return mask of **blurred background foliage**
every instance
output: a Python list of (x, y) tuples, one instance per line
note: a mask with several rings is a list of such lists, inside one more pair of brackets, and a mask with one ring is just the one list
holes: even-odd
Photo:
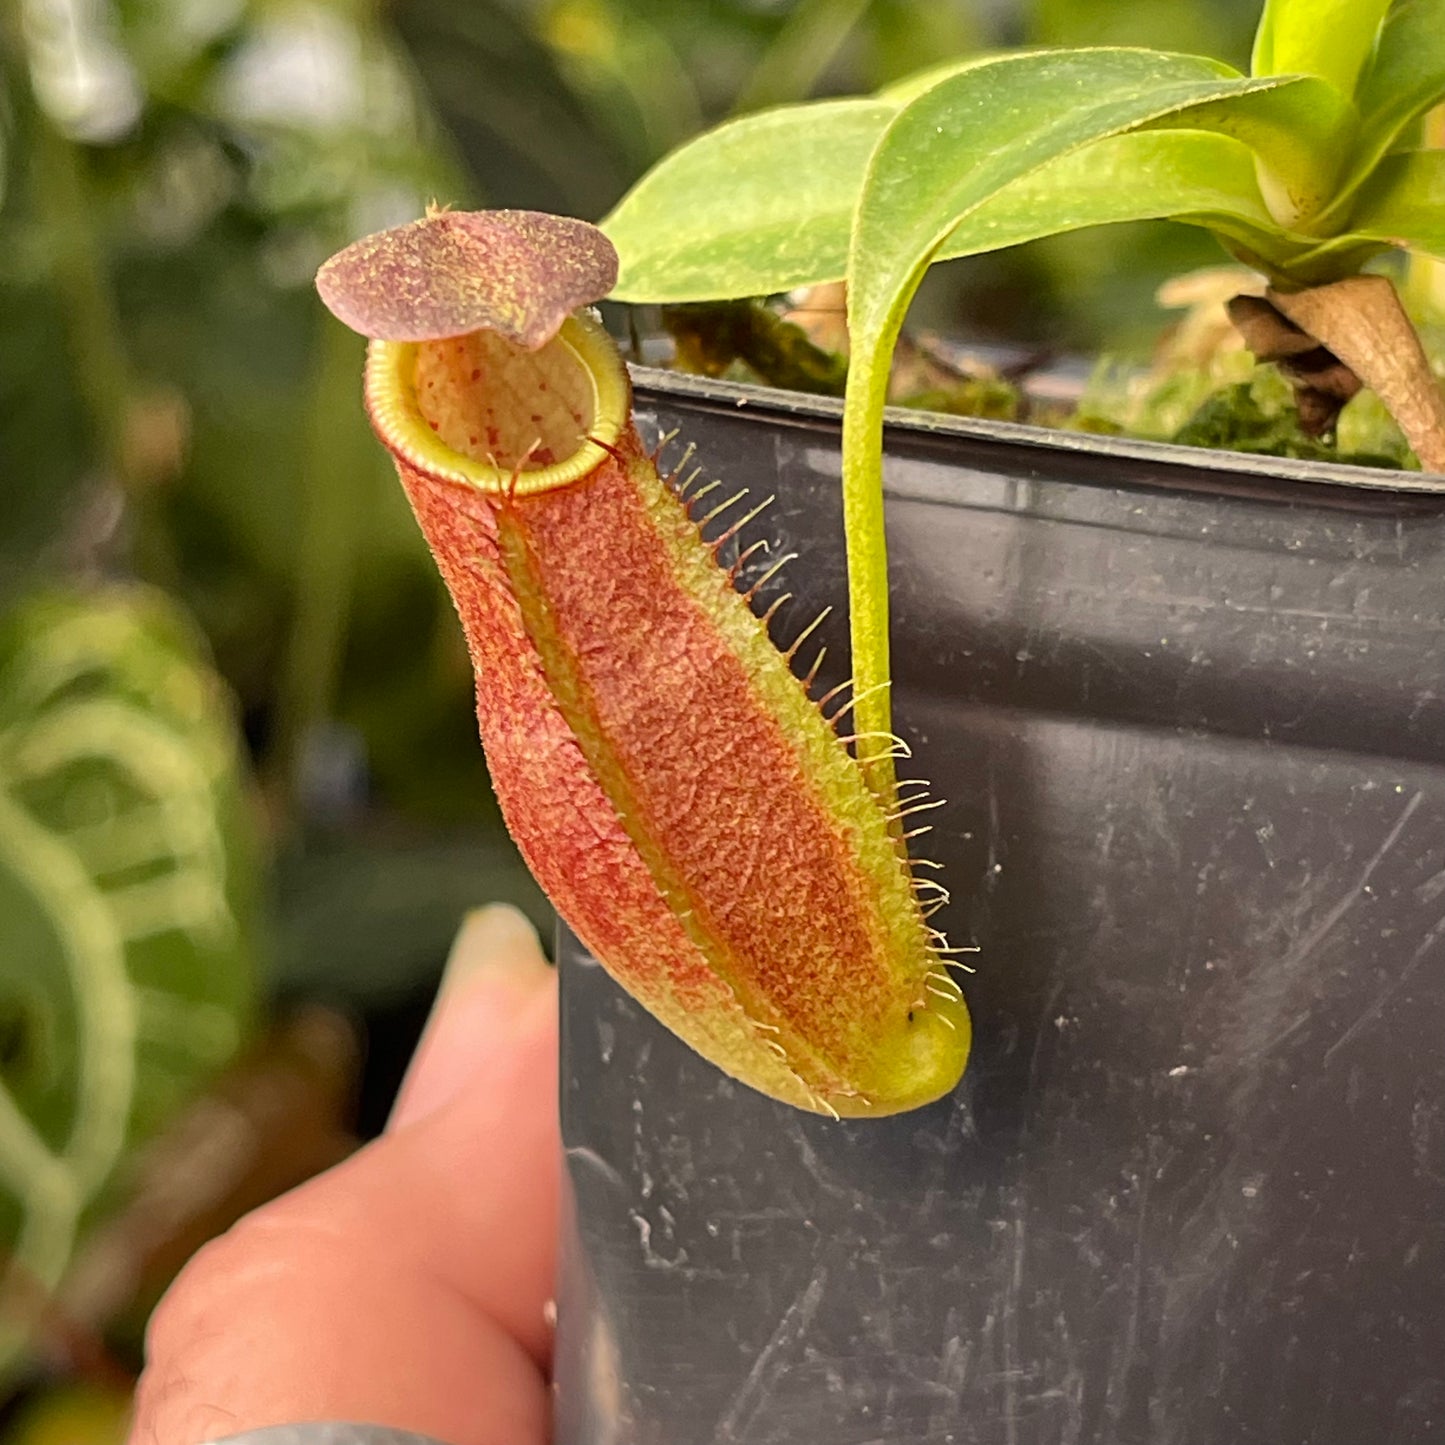
[[(416, 216), (427, 200), (550, 209), (598, 219), (657, 156), (710, 122), (769, 103), (864, 90), (967, 50), (1019, 43), (1140, 43), (1246, 59), (1254, 0), (323, 0), (0, 0), (0, 1091), (0, 1435), (27, 1440), (114, 1438), (145, 1307), (185, 1252), (243, 1208), (335, 1157), (381, 1122), (462, 910), (509, 898), (545, 924), (545, 907), (502, 832), (473, 730), (470, 671), (453, 614), (359, 406), (360, 345), (316, 304), (310, 278), (322, 258), (354, 236)], [(1198, 232), (1140, 226), (940, 268), (922, 301), (930, 320), (969, 337), (1123, 353), (1148, 344), (1156, 281), (1217, 258)], [(102, 1149), (83, 1117), (100, 1079), (125, 1078)], [(179, 1203), (161, 1185), (219, 1137), (232, 1139)], [(89, 951), (110, 959), (108, 1014), (92, 1006)], [(179, 877), (203, 880), (217, 912), (201, 922)], [(159, 915), (139, 924), (115, 899), (134, 888)], [(99, 921), (85, 941), (72, 937), (82, 892)]]

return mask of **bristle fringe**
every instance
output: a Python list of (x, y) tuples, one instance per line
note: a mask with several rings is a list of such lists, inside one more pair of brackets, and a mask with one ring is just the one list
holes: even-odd
[(730, 567), (728, 571), (728, 582), (733, 582), (755, 552), (771, 550), (767, 539), (759, 539), (753, 543), (740, 554)]
[[(723, 533), (709, 543), (715, 552), (764, 512), (775, 500), (775, 495), (770, 495), (736, 522), (731, 524)], [(699, 523), (700, 528), (705, 523)], [(724, 504), (723, 511), (728, 504)]]
[(823, 622), (831, 614), (832, 606), (824, 608), (798, 635), (784, 654), (785, 661), (790, 665), (800, 646)]
[(946, 900), (951, 898), (950, 891), (934, 878), (913, 878), (910, 884), (915, 894), (926, 891), (936, 896), (941, 896)]
[(828, 721), (835, 726), (842, 717), (855, 708), (860, 701), (890, 688), (892, 683), (888, 680), (884, 680), (860, 693), (856, 693), (839, 707), (828, 717)]
[(742, 594), (746, 602), (751, 603), (756, 594), (768, 584), (787, 563), (797, 559), (799, 554), (794, 552), (784, 554), (773, 562), (771, 566)]
[(724, 512), (748, 495), (748, 488), (742, 488), (703, 517), (695, 521), (700, 531)]
[(944, 969), (928, 970), (925, 976), (925, 980), (931, 980), (945, 990), (952, 997), (958, 1000), (963, 999), (963, 991), (954, 978)]
[(770, 628), (774, 617), (781, 607), (792, 598), (794, 594), (788, 592), (782, 594), (772, 602), (766, 611), (759, 619), (765, 630)]
[(687, 470), (693, 459), (696, 450), (694, 443), (689, 443), (683, 450), (676, 463), (663, 478), (664, 483), (684, 505), (690, 505), (688, 490), (696, 481), (703, 469), (701, 465), (692, 465), (691, 470)]
[(946, 799), (935, 799), (927, 801), (920, 801), (916, 799), (905, 800), (900, 800), (903, 804), (888, 814), (889, 821), (899, 821), (918, 813), (934, 810), (946, 805)]
[(660, 437), (656, 445), (649, 455), (649, 459), (653, 466), (661, 473), (662, 469), (662, 455), (665, 450), (677, 437), (680, 429), (675, 428)]
[(892, 745), (887, 751), (886, 755), (895, 758), (912, 758), (911, 749), (905, 740), (892, 733), (880, 731), (871, 732), (859, 732), (840, 737), (838, 741), (846, 746), (854, 744), (861, 740), (882, 739), (889, 740)]
[(723, 485), (720, 479), (715, 479), (693, 492), (689, 491), (703, 471), (703, 467), (699, 465), (693, 469), (683, 483), (679, 494), (688, 511), (690, 520), (692, 517), (692, 510), (701, 499)]

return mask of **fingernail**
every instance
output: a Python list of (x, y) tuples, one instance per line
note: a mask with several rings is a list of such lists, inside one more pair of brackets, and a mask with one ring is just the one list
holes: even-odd
[(478, 975), (485, 973), (529, 993), (550, 976), (551, 968), (542, 951), (537, 933), (524, 913), (510, 904), (493, 904), (468, 912), (455, 938), (440, 983), (433, 1018), (459, 990), (465, 990)]
[(452, 1098), (480, 1059), (504, 1047), (516, 1036), (520, 1020), (554, 976), (534, 929), (524, 914), (511, 905), (499, 904), (477, 909), (467, 914), (451, 948), (434, 1003), (387, 1126), (390, 1130), (421, 1118)]

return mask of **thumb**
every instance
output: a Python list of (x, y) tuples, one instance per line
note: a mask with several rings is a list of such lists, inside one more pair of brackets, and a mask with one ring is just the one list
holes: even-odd
[(469, 918), (453, 950), (443, 988), (386, 1134), (343, 1164), (256, 1212), (198, 1253), (152, 1316), (131, 1445), (190, 1445), (272, 1425), (324, 1420), (365, 1422), (422, 1433), (458, 1445), (542, 1445), (547, 1433), (550, 1332), (543, 1315), (553, 1287), (560, 1153), (556, 1114), (557, 1036), (555, 982), (532, 934), (511, 910), (485, 910)]
[(554, 976), (540, 949), (537, 934), (524, 914), (508, 904), (479, 908), (467, 915), (451, 949), (433, 1008), (398, 1094), (387, 1127), (390, 1132), (420, 1120), (457, 1095), (482, 1058), (507, 1045), (513, 1021)]

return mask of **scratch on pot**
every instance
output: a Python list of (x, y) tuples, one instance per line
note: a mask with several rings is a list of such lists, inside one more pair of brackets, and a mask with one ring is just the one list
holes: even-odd
[(1445, 894), (1445, 870), (1442, 870), (1415, 888), (1415, 896), (1422, 905), (1430, 903)]
[(1286, 961), (1287, 967), (1306, 961), (1349, 910), (1365, 893), (1376, 870), (1397, 844), (1409, 821), (1424, 799), (1424, 793), (1418, 790), (1409, 800), (1377, 849), (1365, 866), (1356, 882), (1327, 913), (1321, 921), (1291, 952)]
[(1007, 1445), (1017, 1445), (1017, 1422), (1020, 1405), (1018, 1387), (1020, 1369), (1019, 1310), (1022, 1292), (1026, 1251), (1026, 1227), (1022, 1198), (1014, 1199), (1013, 1244), (1008, 1280), (1005, 1286), (1003, 1301), (1002, 1336), (1005, 1440)]
[(1445, 1176), (1432, 1166), (1432, 1132), (1440, 1117), (1438, 1107), (1430, 1105), (1423, 1099), (1417, 1099), (1411, 1113), (1410, 1127), (1412, 1147), (1418, 1177), (1444, 1183)]
[(834, 1198), (859, 1204), (861, 1192), (843, 1185), (836, 1180), (820, 1158), (799, 1122), (788, 1116), (789, 1131), (796, 1145), (798, 1156), (808, 1174), (822, 1191)]
[[(1061, 951), (1055, 955), (1056, 976), (1042, 1006), (1034, 1033), (1034, 1039), (1030, 1057), (1027, 1088), (1030, 1095), (1036, 1091), (1040, 1080), (1042, 1063), (1042, 1053), (1048, 1032), (1049, 1020), (1058, 1017), (1058, 1005), (1066, 986), (1066, 974), (1064, 970), (1068, 957), (1067, 952)], [(1026, 1117), (1023, 1127), (1026, 1137), (1028, 1129), (1028, 1121)]]
[[(1275, 982), (1272, 991), (1277, 997), (1256, 1000), (1253, 1028), (1246, 1021), (1241, 1052), (1265, 1055), (1296, 1030), (1305, 1016), (1302, 1011), (1282, 1027), (1280, 1020), (1290, 983), (1297, 971), (1311, 960), (1318, 949), (1355, 904), (1366, 895), (1374, 874), (1399, 841), (1414, 814), (1424, 800), (1424, 792), (1417, 791), (1409, 800), (1352, 885), (1328, 910), (1318, 923), (1296, 942), (1270, 976)], [(1331, 1054), (1348, 1037), (1348, 1033), (1331, 1048)]]
[(1063, 1414), (1060, 1424), (1059, 1445), (1080, 1445), (1083, 1435), (1084, 1422), (1083, 1405), (1085, 1385), (1085, 1376), (1079, 1362), (1077, 1350), (1068, 1325), (1067, 1315), (1060, 1310), (1055, 1319), (1055, 1334), (1064, 1366), (1064, 1373), (1056, 1394), (1061, 1402)]
[(1414, 974), (1420, 963), (1432, 954), (1445, 935), (1445, 917), (1442, 917), (1429, 931), (1399, 973), (1380, 993), (1375, 999), (1329, 1048), (1324, 1055), (1324, 1063), (1328, 1064), (1334, 1055), (1351, 1041), (1371, 1023), (1377, 1019), (1391, 1000), (1397, 996)]
[(986, 765), (987, 839), (987, 850), (985, 874), (985, 891), (992, 893), (1001, 867), (998, 856), (1001, 820), (994, 760), (990, 755)]
[[(973, 1348), (972, 1340), (965, 1342), (959, 1334), (953, 1334), (947, 1339), (940, 1356), (937, 1383), (951, 1396), (955, 1405), (960, 1402), (969, 1377)], [(958, 1322), (956, 1312), (951, 1311), (952, 1323)]]
[(1105, 1409), (1115, 1429), (1121, 1428), (1129, 1406), (1135, 1366), (1141, 1354), (1140, 1336), (1143, 1313), (1146, 1266), (1146, 1246), (1149, 1223), (1150, 1186), (1155, 1172), (1155, 1140), (1151, 1138), (1146, 1163), (1137, 1178), (1137, 1197), (1127, 1319), (1121, 1349), (1113, 1354), (1106, 1389)]
[(774, 1384), (787, 1369), (793, 1349), (806, 1335), (824, 1294), (827, 1277), (826, 1268), (819, 1266), (811, 1281), (784, 1312), (767, 1343), (762, 1348), (743, 1382), (720, 1418), (713, 1438), (720, 1445), (726, 1445), (747, 1437), (749, 1426), (759, 1410), (765, 1407)]
[(1327, 924), (1333, 922), (1365, 892), (1373, 873), (1398, 842), (1411, 818), (1424, 800), (1424, 792), (1418, 789), (1405, 805), (1400, 815), (1366, 866), (1358, 882), (1326, 920)]

